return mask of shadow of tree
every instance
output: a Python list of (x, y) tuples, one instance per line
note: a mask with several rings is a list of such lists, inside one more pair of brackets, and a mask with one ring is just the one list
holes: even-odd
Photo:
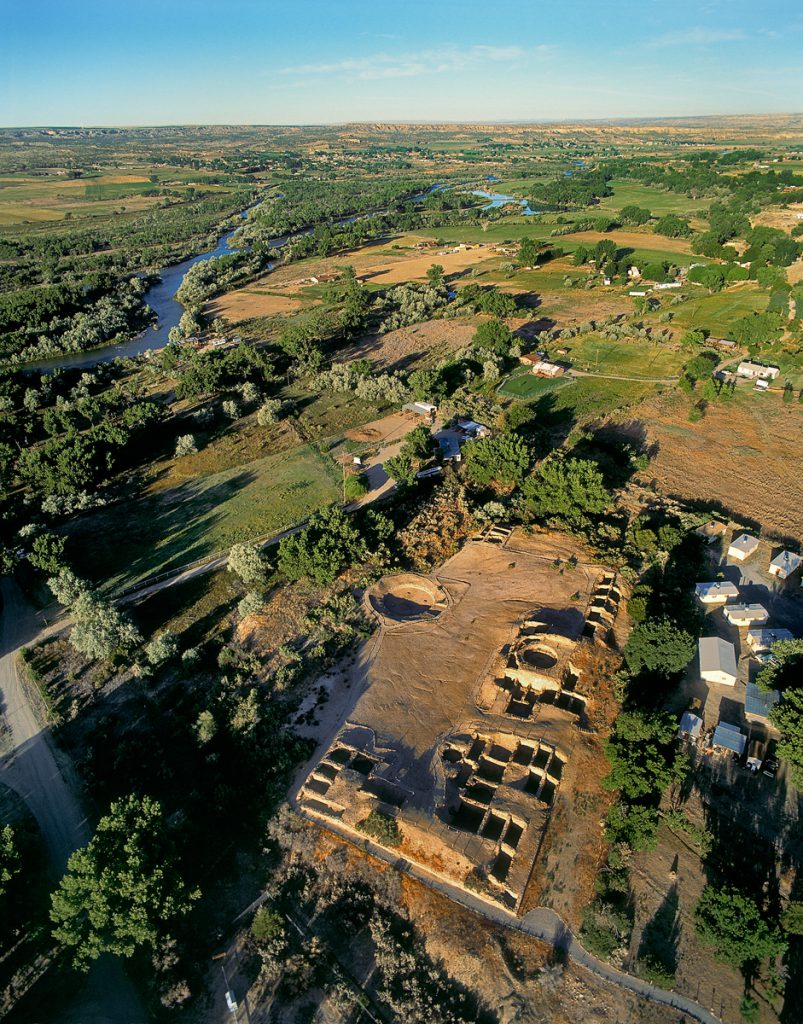
[(667, 893), (653, 916), (643, 929), (637, 955), (640, 960), (645, 959), (656, 963), (668, 973), (674, 975), (678, 965), (678, 954), (677, 950), (680, 933), (680, 920), (678, 891), (676, 881)]

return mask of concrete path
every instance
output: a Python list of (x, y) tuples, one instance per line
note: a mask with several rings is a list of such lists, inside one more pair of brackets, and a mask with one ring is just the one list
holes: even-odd
[(595, 957), (582, 946), (559, 915), (549, 908), (537, 907), (521, 917), (450, 882), (446, 879), (376, 843), (361, 834), (357, 836), (348, 828), (329, 821), (325, 823), (305, 813), (300, 806), (294, 804), (294, 810), (308, 820), (365, 849), (371, 854), (446, 896), (457, 903), (504, 927), (512, 928), (537, 938), (562, 951), (573, 961), (604, 980), (650, 1001), (674, 1009), (703, 1024), (721, 1024), (721, 1019), (693, 1000), (676, 992), (664, 990), (630, 974), (620, 971)]
[[(58, 762), (49, 729), (40, 725), (30, 703), (17, 667), (18, 649), (37, 640), (42, 633), (39, 618), (13, 581), (4, 577), (0, 583), (3, 604), (0, 625), (0, 714), (5, 726), (0, 764), (0, 782), (20, 795), (36, 819), (53, 869), (54, 885), (64, 872), (70, 853), (90, 840), (91, 829), (79, 800)], [(135, 1024), (147, 1021), (147, 1013), (117, 958), (108, 956), (94, 965), (74, 999), (66, 999), (52, 1024)]]

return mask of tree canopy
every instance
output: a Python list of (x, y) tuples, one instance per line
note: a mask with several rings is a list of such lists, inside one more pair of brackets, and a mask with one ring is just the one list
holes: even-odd
[(682, 777), (687, 768), (686, 761), (675, 748), (676, 723), (671, 715), (634, 710), (622, 712), (618, 717), (605, 748), (612, 769), (602, 782), (606, 789), (620, 790), (625, 799), (634, 800), (657, 796), (673, 782)]
[(537, 518), (546, 519), (554, 517), (562, 519), (571, 525), (578, 525), (589, 515), (596, 515), (606, 511), (611, 501), (611, 496), (604, 484), (602, 473), (593, 461), (573, 458), (565, 459), (554, 456), (543, 461), (531, 476), (524, 481), (523, 490), (528, 510)]
[(472, 483), (482, 487), (493, 487), (498, 490), (510, 490), (522, 481), (532, 462), (533, 456), (532, 450), (521, 437), (516, 434), (505, 432), (492, 437), (486, 437), (468, 442), (463, 448), (463, 462), (465, 474)]
[(332, 505), (315, 513), (310, 519), (308, 525), (298, 533), (282, 540), (279, 547), (278, 567), (287, 578), (293, 580), (309, 577), (322, 585), (329, 585), (346, 569), (366, 557), (367, 551), (365, 542), (353, 521), (339, 506)]
[(654, 618), (638, 624), (630, 635), (625, 648), (625, 660), (628, 668), (636, 674), (646, 669), (666, 677), (684, 669), (695, 654), (695, 638), (669, 618)]
[(777, 956), (785, 950), (785, 943), (778, 929), (767, 922), (758, 905), (749, 897), (734, 887), (724, 887), (719, 889), (707, 884), (702, 892), (695, 911), (696, 931), (703, 941), (713, 946), (717, 959), (740, 970), (760, 964), (765, 959)]
[(161, 806), (152, 798), (132, 796), (112, 803), (109, 813), (99, 821), (95, 834), (87, 846), (74, 852), (69, 860), (67, 871), (52, 898), (51, 916), (55, 938), (72, 949), (75, 966), (87, 970), (90, 962), (106, 952), (130, 957), (140, 945), (153, 946), (172, 918), (187, 912), (199, 894), (189, 890), (177, 872), (175, 852), (167, 832)]

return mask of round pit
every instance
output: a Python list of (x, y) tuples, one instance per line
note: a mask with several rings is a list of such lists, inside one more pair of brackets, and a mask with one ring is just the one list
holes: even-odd
[(371, 609), (388, 622), (401, 623), (435, 618), (448, 606), (448, 597), (444, 589), (434, 581), (426, 577), (408, 573), (385, 578), (377, 582), (365, 595)]

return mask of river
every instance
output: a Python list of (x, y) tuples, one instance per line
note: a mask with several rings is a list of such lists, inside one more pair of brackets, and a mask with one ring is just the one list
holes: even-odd
[[(134, 337), (120, 343), (51, 357), (25, 364), (22, 369), (29, 372), (49, 372), (59, 368), (90, 368), (100, 363), (109, 362), (122, 357), (133, 357), (152, 349), (159, 349), (168, 344), (170, 328), (177, 326), (184, 308), (174, 297), (189, 269), (197, 263), (234, 252), (229, 245), (230, 240), (236, 232), (237, 228), (229, 230), (220, 237), (214, 249), (160, 270), (160, 280), (145, 291), (143, 300), (157, 316), (155, 324)], [(334, 224), (351, 223), (359, 217), (381, 214), (388, 211), (379, 210), (364, 214), (354, 215), (337, 219)], [(409, 198), (414, 202), (448, 185), (438, 184), (432, 186), (425, 192)], [(288, 241), (288, 235), (272, 239), (268, 245), (278, 249)], [(294, 233), (300, 235), (311, 233), (315, 228), (310, 227)], [(244, 210), (241, 215), (244, 220), (250, 211)]]
[[(147, 350), (164, 347), (168, 342), (169, 331), (178, 324), (184, 308), (174, 297), (188, 270), (197, 263), (232, 253), (229, 242), (237, 229), (230, 229), (220, 237), (214, 249), (160, 270), (160, 280), (145, 291), (143, 299), (156, 315), (157, 319), (155, 324), (134, 337), (118, 344), (108, 345), (80, 352), (68, 353), (40, 360), (22, 367), (28, 371), (48, 372), (58, 368), (89, 368), (103, 362), (110, 362), (117, 358), (140, 355)], [(283, 244), (287, 239), (276, 239), (273, 245)], [(245, 219), (249, 213), (246, 209), (241, 215)]]

